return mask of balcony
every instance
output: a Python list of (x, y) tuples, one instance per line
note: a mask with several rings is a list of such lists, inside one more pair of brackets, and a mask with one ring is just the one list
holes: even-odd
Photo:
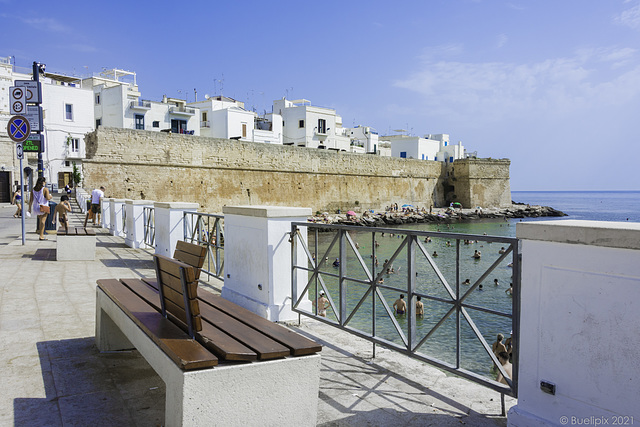
[(172, 106), (168, 109), (170, 114), (186, 116), (192, 116), (196, 114), (196, 110), (197, 109), (183, 106)]
[(200, 127), (203, 128), (210, 128), (210, 122), (208, 121), (201, 121), (200, 123)]
[(130, 107), (131, 109), (140, 110), (150, 110), (151, 108), (151, 103), (150, 101), (140, 100), (130, 101)]

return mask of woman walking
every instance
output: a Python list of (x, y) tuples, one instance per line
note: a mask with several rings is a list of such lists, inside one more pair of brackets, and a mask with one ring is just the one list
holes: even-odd
[(39, 235), (39, 240), (47, 240), (44, 236), (46, 218), (50, 211), (49, 202), (52, 197), (45, 185), (47, 180), (43, 177), (39, 177), (33, 189), (29, 202), (29, 212), (34, 212), (37, 216), (37, 228)]
[(14, 196), (12, 202), (14, 204), (18, 207), (14, 215), (14, 219), (15, 218), (21, 217), (21, 208), (22, 210), (21, 201), (22, 197), (21, 192), (22, 191), (18, 188), (14, 194)]

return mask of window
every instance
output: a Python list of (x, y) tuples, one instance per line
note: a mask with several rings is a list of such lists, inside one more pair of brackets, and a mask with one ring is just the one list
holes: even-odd
[(302, 118), (302, 120), (299, 120), (299, 128), (304, 128), (305, 126), (305, 122)]
[(70, 161), (66, 160), (68, 161), (65, 161), (65, 167), (70, 167)]
[(95, 104), (98, 105), (100, 104), (100, 94), (98, 93), (96, 94), (95, 95)]
[(405, 152), (400, 152), (400, 158), (407, 158), (407, 153)]
[(207, 119), (207, 113), (208, 112), (204, 111), (202, 113), (202, 121), (205, 121), (206, 123)]
[(65, 104), (65, 119), (68, 120), (73, 120), (73, 108), (72, 104)]
[(246, 138), (247, 134), (247, 125), (246, 123), (242, 123), (242, 137), (245, 138)]
[(323, 133), (323, 134), (327, 132), (326, 124), (326, 120), (324, 119), (318, 119), (318, 133)]
[(185, 133), (185, 132), (187, 128), (187, 120), (171, 119), (171, 129), (172, 133)]
[(142, 130), (144, 130), (144, 115), (140, 115), (136, 114), (135, 117), (135, 129)]
[(101, 126), (101, 119), (96, 119), (96, 128), (100, 126)]
[(153, 121), (152, 124), (153, 127), (155, 128), (159, 128), (159, 121)]
[(80, 152), (79, 151), (79, 138), (72, 138), (70, 141), (70, 151), (74, 153)]

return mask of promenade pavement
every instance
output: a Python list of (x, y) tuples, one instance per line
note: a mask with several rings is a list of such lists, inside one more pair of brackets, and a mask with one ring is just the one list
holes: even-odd
[[(109, 235), (105, 230), (97, 228), (96, 261), (55, 261), (55, 235), (49, 235), (47, 241), (39, 241), (35, 231), (35, 218), (26, 220), (26, 244), (22, 245), (20, 220), (13, 218), (14, 206), (0, 203), (0, 425), (33, 426), (163, 426), (165, 390), (163, 382), (136, 351), (99, 353), (94, 345), (95, 325), (95, 282), (102, 278), (149, 277), (154, 275), (151, 252), (127, 247), (122, 238)], [(302, 325), (289, 327), (323, 344), (320, 389), (318, 404), (318, 426), (506, 426), (506, 418), (501, 416), (500, 394), (443, 372), (426, 364), (378, 347), (375, 359), (371, 358), (372, 346), (367, 342), (313, 320), (303, 320)], [(219, 292), (222, 282), (212, 280), (200, 283), (203, 291)], [(84, 218), (80, 213), (72, 213), (70, 225), (81, 225)], [(514, 399), (506, 397), (507, 409), (516, 403)]]

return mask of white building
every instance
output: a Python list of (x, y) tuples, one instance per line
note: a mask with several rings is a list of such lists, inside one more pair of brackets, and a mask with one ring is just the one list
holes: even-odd
[(142, 99), (136, 80), (136, 73), (117, 69), (111, 69), (82, 80), (83, 86), (93, 88), (94, 98), (95, 126), (115, 127), (119, 128), (158, 131), (170, 131), (174, 133), (189, 133), (195, 135), (200, 135), (199, 113), (197, 108), (189, 107), (185, 100), (164, 97), (161, 102), (151, 101)]
[(282, 99), (274, 101), (272, 113), (282, 117), (283, 127), (283, 144), (340, 151), (350, 151), (350, 139), (349, 130), (342, 127), (342, 118), (336, 114), (334, 109), (323, 107), (312, 106), (309, 100), (292, 100)]
[(449, 134), (431, 134), (423, 137), (404, 135), (396, 135), (384, 136), (379, 139), (391, 142), (391, 156), (394, 157), (447, 162), (452, 162), (456, 160), (465, 158), (465, 149), (461, 142), (456, 145), (450, 145)]
[(380, 154), (379, 145), (378, 132), (374, 129), (368, 126), (356, 126), (358, 127), (348, 129), (351, 141), (351, 151), (354, 152), (363, 153)]
[[(47, 73), (40, 77), (42, 96), (44, 148), (43, 158), (44, 174), (49, 184), (62, 187), (70, 182), (74, 162), (80, 171), (85, 154), (84, 135), (93, 130), (94, 123), (93, 108), (93, 95), (91, 90), (83, 87), (79, 78), (52, 73)], [(31, 69), (14, 67), (9, 58), (0, 58), (0, 130), (0, 169), (0, 180), (5, 190), (1, 192), (0, 201), (6, 201), (6, 182), (11, 183), (11, 190), (15, 189), (14, 184), (20, 180), (19, 162), (16, 160), (15, 143), (9, 140), (6, 130), (8, 120), (11, 116), (9, 106), (9, 87), (14, 86), (15, 80), (32, 80)], [(37, 154), (26, 154), (22, 167), (29, 167), (34, 171), (32, 176), (37, 176)]]
[(247, 141), (253, 141), (253, 132), (255, 128), (255, 113), (244, 109), (244, 103), (228, 97), (220, 96), (206, 97), (206, 100), (193, 102), (188, 104), (191, 107), (198, 108), (200, 115), (200, 136), (229, 139), (239, 139)]

